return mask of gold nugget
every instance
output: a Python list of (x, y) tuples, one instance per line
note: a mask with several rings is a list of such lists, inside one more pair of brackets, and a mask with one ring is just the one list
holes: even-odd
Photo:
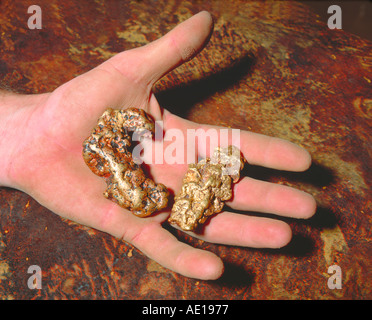
[(237, 182), (240, 177), (240, 171), (243, 169), (245, 161), (241, 154), (239, 149), (233, 146), (225, 148), (216, 148), (212, 157), (202, 160), (196, 164), (190, 164), (187, 172), (184, 178), (180, 193), (175, 197), (175, 201), (168, 222), (177, 226), (186, 231), (193, 231), (199, 224), (203, 224), (211, 215), (221, 212), (224, 206), (224, 202), (232, 198), (232, 184)]
[(83, 157), (86, 163), (93, 173), (105, 179), (107, 186), (104, 196), (124, 208), (131, 210), (134, 215), (141, 217), (145, 217), (150, 215), (154, 212), (162, 209), (167, 206), (169, 193), (166, 187), (162, 184), (157, 184), (152, 180), (146, 176), (141, 168), (133, 159), (131, 151), (133, 131), (134, 133), (153, 136), (154, 128), (154, 122), (142, 109), (132, 108), (123, 110), (119, 110), (108, 108), (98, 120), (98, 122), (92, 133), (83, 143)]

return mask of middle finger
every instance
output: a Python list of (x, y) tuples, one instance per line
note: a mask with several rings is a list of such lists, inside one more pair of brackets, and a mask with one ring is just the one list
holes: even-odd
[(305, 219), (310, 217), (315, 213), (316, 207), (316, 203), (314, 198), (310, 194), (291, 187), (254, 179), (249, 177), (243, 177), (233, 188), (233, 198), (226, 204), (235, 210), (240, 210), (270, 213), (287, 217), (301, 218)]

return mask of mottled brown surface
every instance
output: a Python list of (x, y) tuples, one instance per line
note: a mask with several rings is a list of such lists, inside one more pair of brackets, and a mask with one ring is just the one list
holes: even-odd
[[(32, 1), (6, 1), (0, 3), (0, 70), (2, 84), (19, 91), (32, 93), (49, 91), (77, 75), (90, 69), (119, 51), (142, 45), (157, 38), (183, 20), (205, 8), (215, 16), (215, 30), (210, 43), (200, 57), (180, 68), (159, 82), (157, 89), (160, 102), (174, 112), (198, 122), (230, 126), (285, 138), (306, 147), (313, 154), (314, 164), (307, 172), (295, 174), (251, 167), (246, 173), (255, 177), (299, 187), (315, 196), (319, 205), (316, 215), (308, 221), (287, 220), (294, 229), (294, 240), (285, 248), (278, 250), (260, 250), (209, 244), (177, 233), (181, 238), (195, 246), (212, 251), (221, 256), (227, 266), (224, 276), (216, 281), (200, 281), (183, 277), (163, 268), (129, 245), (100, 232), (63, 220), (41, 206), (26, 194), (5, 188), (0, 189), (0, 299), (164, 299), (371, 299), (371, 164), (370, 149), (372, 93), (371, 42), (338, 30), (330, 30), (303, 6), (285, 1), (271, 3), (211, 1), (173, 1), (152, 3), (148, 1), (37, 1), (43, 11), (43, 29), (30, 31), (27, 27), (27, 9)], [(327, 286), (328, 266), (338, 264), (344, 273), (342, 290), (330, 290)], [(35, 264), (42, 268), (42, 290), (31, 290), (27, 288), (28, 267)]]

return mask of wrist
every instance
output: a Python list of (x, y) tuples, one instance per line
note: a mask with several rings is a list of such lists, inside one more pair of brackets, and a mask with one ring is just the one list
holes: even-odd
[(14, 178), (14, 173), (12, 169), (12, 165), (16, 157), (20, 157), (22, 152), (22, 141), (24, 141), (28, 135), (27, 130), (27, 121), (35, 103), (34, 104), (36, 95), (23, 95), (0, 90), (0, 186), (17, 188), (18, 187)]

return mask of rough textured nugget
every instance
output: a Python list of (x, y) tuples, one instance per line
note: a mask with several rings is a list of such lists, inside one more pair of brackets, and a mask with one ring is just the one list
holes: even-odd
[(187, 172), (184, 178), (180, 193), (175, 198), (175, 202), (168, 222), (177, 226), (186, 231), (194, 230), (199, 224), (203, 224), (207, 219), (210, 216), (221, 211), (224, 205), (224, 201), (231, 199), (232, 195), (232, 185), (238, 181), (240, 177), (240, 172), (244, 166), (245, 161), (241, 154), (239, 149), (233, 146), (225, 148), (216, 148), (212, 157), (204, 159), (196, 164), (190, 164)]
[(98, 122), (92, 133), (83, 143), (83, 158), (90, 169), (97, 175), (104, 178), (107, 184), (107, 189), (104, 194), (105, 197), (115, 202), (122, 207), (131, 210), (134, 215), (141, 217), (145, 217), (150, 215), (154, 212), (162, 209), (167, 206), (169, 193), (166, 187), (162, 184), (157, 184), (152, 180), (146, 176), (141, 168), (133, 159), (131, 151), (132, 139), (132, 135), (135, 130), (137, 134), (151, 135), (154, 131), (154, 123), (150, 117), (141, 109), (133, 108), (123, 110), (119, 110), (108, 108), (98, 120)]

